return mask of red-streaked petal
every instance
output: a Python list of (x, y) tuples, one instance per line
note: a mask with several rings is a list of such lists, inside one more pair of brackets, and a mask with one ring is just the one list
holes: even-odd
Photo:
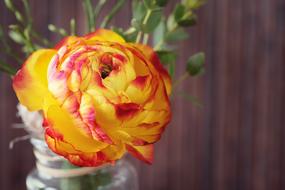
[(129, 153), (133, 155), (135, 157), (149, 164), (152, 164), (153, 160), (153, 156), (154, 148), (152, 144), (148, 145), (140, 146), (126, 145), (126, 147)]
[(159, 59), (158, 55), (154, 52), (152, 48), (146, 45), (138, 44), (134, 44), (134, 46), (140, 50), (153, 65), (160, 74), (163, 79), (167, 91), (168, 97), (171, 93), (171, 89), (172, 87), (171, 82), (171, 78), (168, 73), (166, 69), (164, 68)]
[(62, 47), (73, 43), (80, 39), (79, 37), (73, 36), (70, 36), (66, 37), (60, 41), (60, 42), (56, 44), (54, 48), (58, 50)]
[(121, 37), (121, 36), (114, 32), (110, 30), (103, 29), (99, 29), (95, 31), (95, 32), (87, 34), (88, 35), (84, 36), (85, 40), (92, 41), (102, 41), (115, 42), (122, 43), (126, 41)]
[(38, 110), (42, 109), (43, 100), (44, 96), (48, 94), (47, 85), (47, 68), (53, 56), (56, 54), (56, 50), (43, 49), (45, 50), (39, 50), (33, 53), (23, 65), (22, 67), (13, 78), (13, 87), (20, 102), (24, 105), (31, 111)]

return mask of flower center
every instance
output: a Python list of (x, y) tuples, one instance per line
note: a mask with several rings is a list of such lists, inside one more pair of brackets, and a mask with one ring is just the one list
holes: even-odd
[(111, 53), (106, 53), (102, 55), (100, 60), (101, 64), (100, 62), (100, 68), (101, 78), (106, 79), (104, 78), (108, 77), (111, 72), (114, 68), (113, 67), (113, 58)]
[(105, 64), (102, 65), (100, 71), (101, 69), (100, 73), (101, 71), (101, 78), (106, 79), (104, 78), (108, 77), (112, 70), (113, 69), (111, 65)]

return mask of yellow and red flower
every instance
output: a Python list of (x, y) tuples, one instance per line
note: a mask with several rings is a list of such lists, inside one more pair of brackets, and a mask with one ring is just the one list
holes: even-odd
[(48, 146), (56, 153), (65, 157), (72, 163), (79, 166), (96, 166), (120, 159), (126, 151), (147, 163), (151, 163), (153, 158), (153, 143), (159, 140), (164, 129), (170, 120), (171, 116), (169, 97), (171, 89), (171, 80), (167, 72), (162, 66), (158, 57), (150, 47), (140, 44), (126, 43), (120, 35), (108, 30), (101, 29), (82, 37), (69, 36), (53, 49), (38, 50), (31, 55), (13, 79), (13, 86), (19, 100), (24, 105), (31, 111), (42, 110), (44, 117), (45, 136)]

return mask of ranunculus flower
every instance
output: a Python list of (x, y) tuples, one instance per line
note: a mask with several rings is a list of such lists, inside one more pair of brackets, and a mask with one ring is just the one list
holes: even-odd
[(44, 117), (45, 136), (47, 144), (54, 152), (63, 156), (72, 163), (79, 166), (96, 166), (120, 159), (127, 151), (139, 159), (151, 164), (153, 157), (153, 144), (160, 139), (161, 135), (171, 118), (169, 96), (171, 89), (171, 80), (167, 72), (162, 66), (157, 56), (150, 47), (140, 44), (126, 43), (122, 37), (112, 31), (101, 29), (82, 37), (71, 36), (65, 39), (53, 49), (45, 49), (37, 51), (31, 55), (13, 79), (13, 86), (19, 100), (24, 105), (31, 111), (42, 110)]

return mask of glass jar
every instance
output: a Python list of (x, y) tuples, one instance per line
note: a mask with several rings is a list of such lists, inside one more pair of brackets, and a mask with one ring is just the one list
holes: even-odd
[(44, 140), (39, 139), (35, 138), (31, 138), (31, 142), (33, 146), (36, 159), (36, 166), (29, 174), (26, 180), (27, 189), (30, 190), (138, 190), (138, 182), (137, 173), (134, 167), (128, 162), (126, 158), (117, 161), (115, 165), (107, 165), (100, 167), (92, 168), (94, 167), (76, 167), (70, 164), (64, 158), (60, 157), (49, 150)]

